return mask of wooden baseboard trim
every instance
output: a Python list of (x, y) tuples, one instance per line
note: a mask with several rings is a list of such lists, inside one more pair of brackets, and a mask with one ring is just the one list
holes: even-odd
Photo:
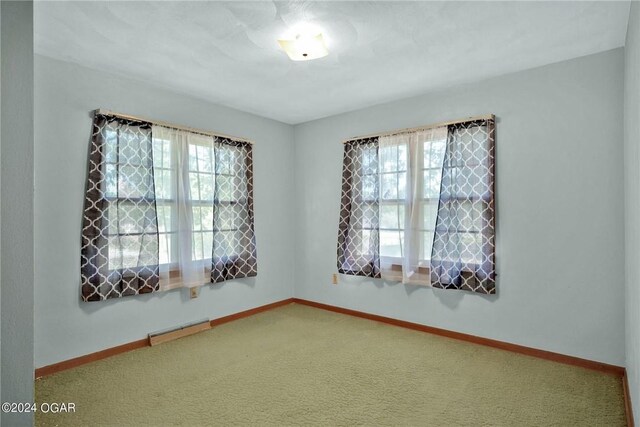
[(116, 355), (149, 346), (148, 338), (138, 340), (85, 355), (35, 369), (35, 379), (53, 374), (62, 371), (70, 369), (89, 363), (107, 358)]
[(482, 345), (518, 353), (543, 359), (580, 367), (597, 371), (616, 376), (623, 377), (626, 368), (618, 366), (548, 351), (491, 339), (410, 322), (344, 308), (334, 306), (298, 298), (294, 298), (295, 303), (301, 304), (330, 311), (362, 318), (410, 329)]
[(211, 320), (210, 323), (212, 327), (250, 316), (266, 311), (279, 307), (290, 304), (294, 302), (294, 298), (290, 298), (283, 300), (279, 301), (237, 313), (219, 318)]
[(626, 415), (627, 427), (634, 427), (635, 423), (634, 424), (634, 419), (631, 401), (631, 398), (629, 386), (627, 374), (626, 369), (622, 378), (623, 388), (623, 392), (625, 408)]
[[(127, 352), (150, 346), (149, 337), (121, 345), (109, 348), (99, 351), (35, 369), (35, 378), (39, 378), (70, 369), (89, 363)], [(228, 322), (246, 317), (295, 302), (293, 298), (283, 300), (268, 304), (234, 314), (211, 320), (210, 323), (211, 327), (217, 326)]]

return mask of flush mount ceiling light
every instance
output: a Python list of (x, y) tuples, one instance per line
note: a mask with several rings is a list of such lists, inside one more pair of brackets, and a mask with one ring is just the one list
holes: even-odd
[(287, 54), (292, 61), (304, 61), (321, 58), (328, 54), (328, 50), (325, 43), (321, 30), (314, 26), (307, 24), (303, 24), (291, 29), (283, 39), (278, 40), (279, 45)]

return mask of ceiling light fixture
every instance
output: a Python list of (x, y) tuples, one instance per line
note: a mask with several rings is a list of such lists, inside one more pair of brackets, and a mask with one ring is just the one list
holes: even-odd
[(292, 61), (306, 61), (321, 58), (328, 55), (328, 50), (323, 37), (321, 30), (317, 27), (306, 24), (302, 24), (289, 31), (288, 35), (283, 39), (278, 40), (279, 45), (287, 54)]

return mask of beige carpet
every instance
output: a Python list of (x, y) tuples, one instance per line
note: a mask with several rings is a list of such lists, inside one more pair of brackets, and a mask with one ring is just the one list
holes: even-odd
[(618, 378), (595, 372), (308, 307), (293, 304), (220, 326), (212, 330), (151, 348), (145, 348), (40, 379), (36, 383), (37, 402), (76, 402), (76, 414), (54, 415), (36, 414), (36, 426), (141, 425), (313, 425), (512, 426), (571, 426), (575, 425), (622, 426), (625, 421), (621, 382)]

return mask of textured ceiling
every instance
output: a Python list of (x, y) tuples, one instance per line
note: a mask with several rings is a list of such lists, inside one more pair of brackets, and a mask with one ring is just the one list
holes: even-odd
[[(630, 2), (234, 2), (37, 2), (35, 8), (35, 50), (39, 54), (125, 75), (147, 81), (210, 101), (293, 124), (414, 95), (459, 83), (473, 81), (619, 47), (624, 44)], [(287, 29), (302, 21), (314, 23), (324, 29), (330, 52), (328, 57), (308, 62), (291, 62), (275, 42)]]

